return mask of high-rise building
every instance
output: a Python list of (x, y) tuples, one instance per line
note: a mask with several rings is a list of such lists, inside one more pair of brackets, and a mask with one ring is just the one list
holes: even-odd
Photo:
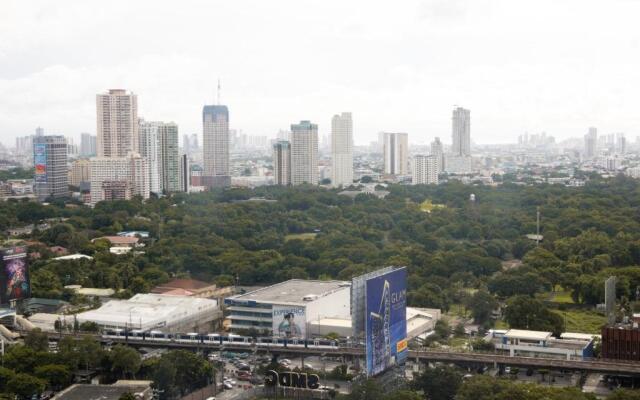
[(179, 181), (180, 189), (179, 191), (184, 192), (189, 192), (191, 180), (191, 171), (189, 158), (187, 154), (182, 154), (179, 159), (179, 173), (180, 177)]
[(470, 141), (470, 111), (461, 107), (458, 107), (453, 110), (452, 119), (452, 154), (455, 156), (471, 156)]
[(195, 133), (190, 135), (186, 134), (183, 135), (183, 151), (188, 155), (190, 155), (197, 152), (199, 148), (198, 137), (199, 136)]
[(616, 153), (622, 155), (626, 153), (626, 138), (624, 133), (617, 133), (616, 136)]
[(438, 184), (438, 167), (439, 163), (437, 157), (434, 155), (416, 155), (414, 158), (413, 181), (413, 185), (422, 184)]
[[(131, 196), (138, 196), (148, 200), (150, 191), (149, 166), (147, 158), (135, 153), (129, 153), (128, 157), (95, 157), (90, 159), (91, 199), (91, 204), (95, 204), (100, 201), (109, 200), (108, 193), (104, 192), (105, 187), (104, 182), (112, 182), (116, 181), (125, 182), (128, 186), (127, 192)], [(107, 189), (114, 187), (121, 188), (120, 184), (114, 186), (110, 183), (106, 185)]]
[(79, 159), (72, 162), (70, 171), (69, 172), (69, 184), (73, 186), (79, 187), (82, 182), (90, 182), (90, 163), (88, 159)]
[(72, 159), (77, 158), (79, 154), (79, 150), (78, 146), (74, 143), (74, 139), (71, 137), (65, 137), (65, 138), (67, 142), (67, 152), (68, 158)]
[(91, 157), (96, 155), (96, 136), (88, 133), (81, 133), (80, 152), (80, 156), (85, 157)]
[(181, 191), (180, 182), (180, 171), (178, 136), (178, 125), (170, 121), (170, 123), (159, 123), (159, 173), (161, 180), (161, 185), (164, 193)]
[(594, 158), (597, 154), (597, 139), (598, 141), (597, 132), (597, 128), (593, 127), (590, 127), (587, 134), (584, 137), (584, 158), (589, 159)]
[(384, 155), (384, 173), (394, 175), (408, 175), (408, 133), (394, 133), (384, 132), (384, 147), (383, 151)]
[(67, 143), (64, 136), (52, 136), (36, 135), (33, 139), (33, 159), (35, 171), (34, 174), (34, 191), (39, 201), (43, 201), (48, 198), (57, 198), (69, 196), (68, 183), (67, 154)]
[(318, 184), (318, 126), (306, 120), (302, 120), (299, 124), (291, 124), (291, 185), (299, 185), (305, 183), (314, 185)]
[(286, 186), (291, 184), (291, 146), (289, 141), (284, 140), (280, 140), (273, 144), (273, 166), (274, 170), (273, 174), (274, 178), (274, 184)]
[(227, 106), (221, 105), (205, 105), (203, 109), (203, 164), (204, 168), (203, 175), (205, 186), (230, 186), (229, 150), (229, 116)]
[(437, 167), (437, 172), (440, 173), (444, 171), (444, 160), (445, 162), (444, 154), (444, 150), (443, 145), (439, 138), (440, 137), (436, 137), (432, 143), (431, 141), (430, 150), (430, 154), (435, 157), (438, 164)]
[(353, 182), (353, 129), (352, 114), (349, 112), (344, 112), (340, 115), (334, 115), (332, 119), (331, 141), (332, 157), (332, 176), (331, 174), (332, 185), (336, 187), (341, 186), (350, 186)]
[(143, 119), (139, 119), (139, 146), (140, 154), (147, 159), (149, 170), (149, 176), (150, 192), (157, 194), (162, 194), (162, 185), (160, 173), (160, 151), (159, 126), (161, 123), (153, 121), (146, 121)]
[(138, 152), (139, 139), (138, 134), (137, 95), (131, 93), (127, 94), (125, 90), (119, 89), (111, 89), (108, 93), (96, 95), (97, 119), (97, 155), (100, 157), (124, 157), (131, 152)]

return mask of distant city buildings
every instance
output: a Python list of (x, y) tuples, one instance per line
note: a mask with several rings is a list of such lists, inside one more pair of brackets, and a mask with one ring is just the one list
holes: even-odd
[(291, 184), (291, 145), (289, 141), (284, 140), (280, 140), (273, 144), (273, 168), (274, 184), (279, 185), (286, 186)]
[(107, 94), (98, 94), (96, 98), (97, 120), (97, 155), (100, 157), (124, 157), (131, 152), (138, 152), (138, 147), (139, 143), (138, 132), (137, 96), (120, 89), (111, 89)]
[(413, 184), (438, 184), (438, 174), (439, 162), (436, 155), (417, 155), (414, 157), (413, 180)]
[(89, 157), (97, 155), (96, 145), (97, 137), (88, 133), (81, 133), (80, 152), (80, 156), (85, 157)]
[(34, 191), (39, 201), (44, 201), (49, 198), (62, 198), (69, 196), (68, 183), (67, 154), (67, 143), (64, 136), (54, 136), (36, 135), (33, 139), (34, 184)]
[(230, 185), (229, 150), (229, 116), (227, 106), (221, 105), (206, 105), (203, 109), (203, 168), (204, 166), (203, 177), (204, 185), (210, 187), (222, 187)]
[(384, 132), (383, 137), (384, 170), (384, 174), (397, 175), (408, 175), (408, 156), (409, 152), (408, 143), (408, 133), (394, 133)]
[(439, 137), (436, 137), (432, 143), (431, 141), (430, 148), (430, 154), (436, 158), (437, 166), (437, 172), (440, 173), (444, 171), (444, 164), (445, 160), (444, 155), (444, 148), (442, 143)]
[(187, 155), (191, 155), (197, 153), (200, 149), (198, 139), (198, 135), (194, 133), (195, 134), (187, 135), (188, 134), (183, 135), (183, 150)]
[(346, 186), (353, 184), (353, 125), (351, 112), (343, 112), (341, 115), (333, 115), (331, 129), (331, 150), (332, 160), (331, 179), (333, 187)]
[(590, 127), (587, 134), (584, 137), (584, 159), (590, 159), (594, 158), (597, 154), (597, 145), (598, 141), (597, 132), (597, 128), (593, 127)]
[(298, 185), (306, 183), (314, 185), (318, 185), (318, 128), (317, 124), (313, 124), (309, 121), (303, 120), (298, 124), (291, 124), (291, 185)]

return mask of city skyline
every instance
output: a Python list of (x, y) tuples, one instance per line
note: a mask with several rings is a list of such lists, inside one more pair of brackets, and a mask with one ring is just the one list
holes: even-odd
[[(640, 133), (640, 121), (634, 111), (635, 90), (640, 81), (632, 66), (637, 64), (640, 33), (633, 29), (633, 18), (640, 10), (638, 2), (614, 1), (601, 8), (597, 2), (568, 1), (560, 5), (547, 1), (534, 4), (519, 1), (503, 3), (452, 1), (404, 2), (389, 9), (387, 4), (372, 2), (361, 4), (285, 2), (274, 8), (256, 2), (253, 7), (187, 3), (179, 8), (137, 1), (129, 15), (148, 15), (124, 35), (111, 23), (122, 5), (116, 2), (103, 5), (99, 14), (90, 5), (7, 2), (7, 12), (0, 16), (0, 34), (7, 40), (0, 45), (5, 61), (0, 69), (0, 140), (11, 147), (16, 137), (31, 134), (36, 126), (43, 126), (50, 133), (78, 138), (81, 132), (95, 133), (93, 97), (108, 88), (126, 88), (139, 95), (139, 114), (150, 120), (174, 120), (185, 134), (199, 132), (201, 106), (212, 102), (218, 77), (223, 80), (222, 102), (234, 110), (232, 129), (272, 137), (292, 120), (303, 118), (318, 122), (320, 138), (330, 133), (330, 117), (338, 110), (350, 110), (358, 119), (353, 131), (355, 145), (368, 145), (380, 131), (408, 132), (414, 143), (429, 143), (436, 135), (449, 141), (449, 114), (455, 104), (474, 111), (474, 138), (477, 143), (513, 143), (522, 132), (546, 132), (560, 140), (570, 137), (582, 138), (587, 127), (596, 126), (602, 132), (624, 132), (632, 139)], [(302, 70), (282, 61), (300, 47), (315, 55), (316, 61)], [(165, 20), (182, 29), (160, 32), (149, 27)], [(203, 23), (214, 8), (221, 17), (213, 28)], [(246, 30), (231, 17), (239, 12), (254, 29)], [(200, 51), (207, 41), (220, 50), (213, 55)], [(249, 53), (260, 63), (243, 62)], [(273, 17), (267, 22), (260, 17), (268, 10)], [(67, 15), (73, 16), (75, 23), (64, 24)], [(305, 33), (290, 37), (291, 29)], [(332, 63), (336, 59), (346, 59), (348, 63)], [(134, 39), (136, 46), (124, 45)], [(100, 51), (93, 47), (100, 40)]]

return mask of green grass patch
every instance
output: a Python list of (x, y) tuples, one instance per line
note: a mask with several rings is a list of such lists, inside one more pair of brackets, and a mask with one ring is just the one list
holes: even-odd
[(285, 242), (292, 240), (298, 239), (299, 240), (314, 240), (317, 235), (317, 233), (301, 233), (297, 234), (289, 234), (285, 236)]
[(504, 321), (499, 319), (495, 321), (495, 324), (494, 329), (504, 330), (505, 329), (509, 329), (509, 327), (507, 323)]
[(450, 305), (450, 308), (447, 314), (454, 316), (464, 317), (466, 318), (471, 316), (469, 310), (465, 310), (465, 308), (462, 304), (456, 303)]
[(551, 301), (556, 303), (560, 303), (573, 304), (574, 302), (571, 296), (571, 292), (569, 291), (559, 291), (557, 292), (551, 293), (550, 300)]
[(562, 317), (566, 325), (565, 332), (575, 332), (584, 333), (599, 334), (602, 326), (606, 323), (606, 318), (605, 316), (594, 311), (586, 310), (568, 310), (564, 311), (560, 310), (551, 310)]

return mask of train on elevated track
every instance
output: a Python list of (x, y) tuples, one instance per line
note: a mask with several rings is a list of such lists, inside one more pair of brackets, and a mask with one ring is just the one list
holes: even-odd
[(225, 334), (211, 333), (207, 334), (193, 333), (168, 333), (157, 331), (130, 330), (118, 329), (110, 329), (104, 331), (101, 335), (103, 339), (125, 339), (155, 342), (192, 343), (223, 345), (228, 344), (236, 346), (252, 346), (270, 348), (276, 347), (291, 348), (337, 349), (340, 345), (336, 340), (321, 338), (306, 339), (302, 338), (266, 337), (259, 337), (255, 338), (247, 336), (243, 336), (232, 334)]

